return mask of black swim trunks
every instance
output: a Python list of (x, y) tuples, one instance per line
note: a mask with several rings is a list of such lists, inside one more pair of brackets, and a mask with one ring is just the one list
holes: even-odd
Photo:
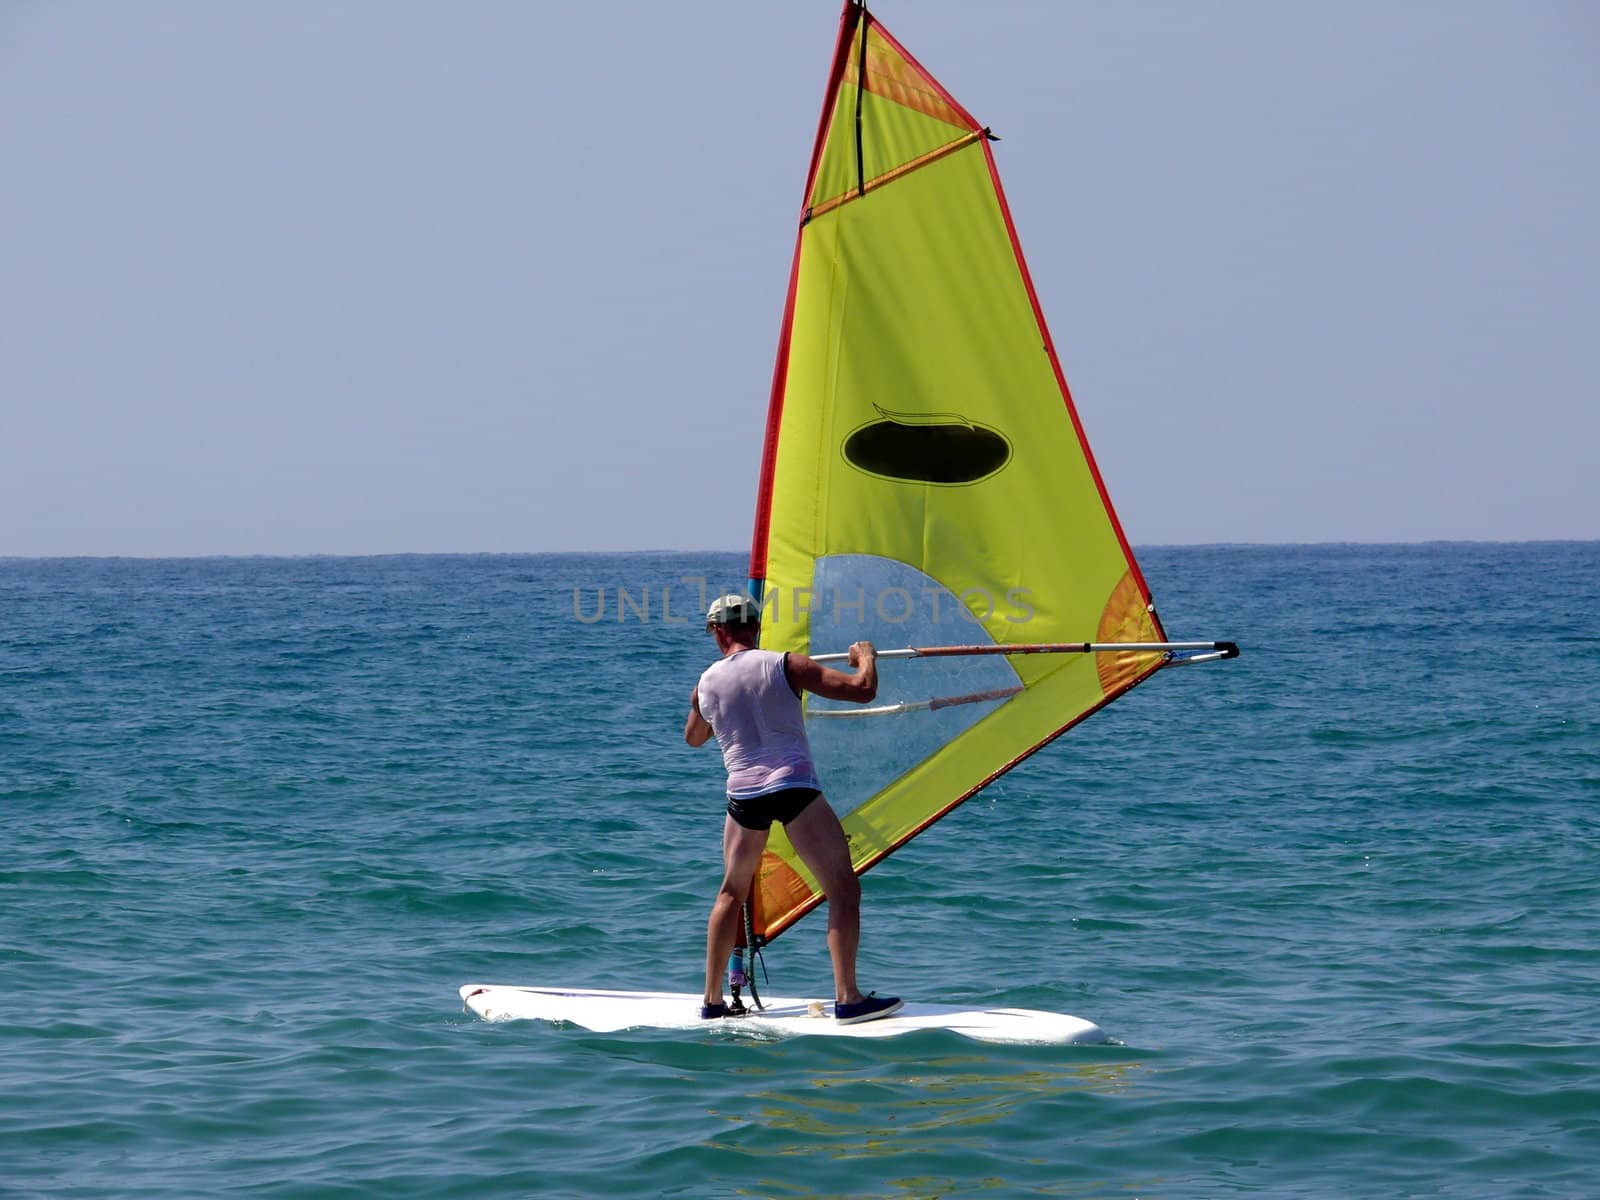
[(795, 818), (811, 803), (822, 795), (816, 788), (794, 788), (745, 799), (728, 798), (727, 813), (740, 825), (751, 830), (768, 830), (774, 820), (786, 825)]

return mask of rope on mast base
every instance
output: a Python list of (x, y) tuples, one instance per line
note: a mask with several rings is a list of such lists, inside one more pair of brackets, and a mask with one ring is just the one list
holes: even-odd
[[(755, 978), (755, 967), (759, 958), (763, 974), (766, 970), (764, 957), (753, 927), (753, 910), (750, 901), (746, 900), (741, 906), (745, 936), (743, 960), (745, 965), (744, 974), (745, 983), (749, 988), (752, 1005), (758, 1011), (763, 1011), (765, 1006), (760, 999)], [(750, 1011), (741, 998), (741, 985), (736, 981), (729, 979), (732, 999), (729, 1011), (732, 1015), (744, 1015)]]

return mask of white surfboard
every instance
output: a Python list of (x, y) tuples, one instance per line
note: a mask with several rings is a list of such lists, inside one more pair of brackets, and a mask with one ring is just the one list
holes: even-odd
[(1036, 1010), (907, 1003), (892, 1016), (857, 1024), (840, 1025), (831, 1017), (832, 1002), (794, 998), (764, 998), (765, 1008), (742, 1016), (706, 1022), (698, 1017), (702, 997), (691, 993), (641, 992), (467, 984), (458, 989), (465, 1007), (489, 1021), (529, 1019), (568, 1023), (603, 1034), (633, 1029), (665, 1029), (726, 1030), (769, 1035), (814, 1035), (878, 1038), (937, 1028), (987, 1042), (1038, 1044), (1096, 1043), (1107, 1040), (1099, 1026), (1079, 1017)]

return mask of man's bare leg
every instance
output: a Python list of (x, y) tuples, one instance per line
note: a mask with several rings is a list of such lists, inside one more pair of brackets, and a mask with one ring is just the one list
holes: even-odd
[(724, 842), (725, 874), (708, 921), (705, 994), (704, 1004), (722, 1003), (722, 981), (724, 970), (737, 938), (741, 905), (747, 896), (768, 837), (768, 830), (751, 830), (740, 825), (730, 816), (725, 819)]
[(857, 1003), (863, 999), (856, 980), (856, 966), (860, 929), (860, 884), (851, 866), (849, 848), (841, 823), (825, 798), (818, 797), (784, 827), (797, 853), (821, 885), (827, 900), (829, 913), (827, 941), (834, 970), (836, 1001), (840, 1003)]

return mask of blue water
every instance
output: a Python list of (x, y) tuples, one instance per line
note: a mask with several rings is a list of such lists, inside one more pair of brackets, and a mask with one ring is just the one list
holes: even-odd
[[(1072, 1012), (1102, 1023), (1113, 1045), (1054, 1048), (990, 1046), (939, 1033), (882, 1041), (752, 1041), (720, 1033), (596, 1035), (529, 1022), (490, 1025), (461, 1012), (455, 989), (466, 980), (695, 990), (722, 820), (716, 755), (680, 744), (684, 700), (711, 647), (692, 619), (699, 577), (730, 584), (743, 574), (738, 555), (0, 561), (0, 1194), (23, 1196), (640, 1196), (1595, 1197), (1600, 1185), (1600, 544), (1145, 549), (1140, 556), (1172, 636), (1237, 638), (1239, 661), (1164, 672), (1030, 761), (866, 877), (863, 983), (925, 1000), (998, 1002)], [(774, 989), (822, 994), (829, 983), (820, 919), (813, 916), (773, 946)]]

